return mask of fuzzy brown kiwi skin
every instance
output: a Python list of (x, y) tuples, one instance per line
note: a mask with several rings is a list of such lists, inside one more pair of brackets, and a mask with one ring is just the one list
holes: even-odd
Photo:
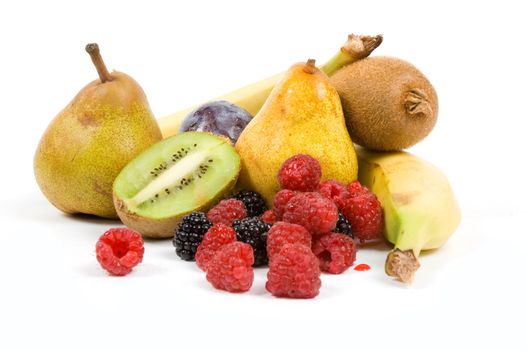
[(435, 90), (427, 78), (412, 64), (397, 58), (381, 56), (366, 58), (345, 67), (336, 72), (330, 79), (340, 96), (348, 130), (353, 142), (372, 150), (385, 151), (399, 150), (411, 147), (427, 136), (435, 126), (438, 114), (438, 98)]
[(174, 230), (184, 216), (194, 211), (201, 211), (205, 212), (216, 204), (228, 194), (230, 194), (234, 187), (237, 181), (237, 176), (232, 181), (225, 186), (223, 190), (219, 192), (214, 198), (202, 206), (194, 208), (179, 215), (162, 219), (153, 219), (141, 216), (129, 211), (124, 201), (117, 197), (114, 192), (113, 197), (114, 204), (118, 215), (122, 222), (128, 227), (140, 233), (145, 238), (162, 239), (174, 237)]

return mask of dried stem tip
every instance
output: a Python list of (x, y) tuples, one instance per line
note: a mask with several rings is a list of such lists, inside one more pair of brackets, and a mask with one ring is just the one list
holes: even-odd
[(388, 275), (396, 278), (402, 282), (407, 283), (411, 283), (413, 279), (414, 274), (420, 266), (420, 264), (418, 260), (415, 256), (412, 250), (402, 251), (398, 249), (395, 249), (389, 252), (385, 265), (385, 271)]
[(364, 58), (370, 55), (372, 51), (378, 47), (382, 43), (383, 39), (382, 35), (371, 36), (357, 35), (353, 34), (349, 34), (347, 42), (343, 45), (342, 50), (346, 52), (355, 59), (359, 59)]
[(86, 51), (90, 55), (91, 59), (97, 70), (100, 79), (102, 83), (113, 80), (106, 67), (102, 58), (100, 54), (100, 51), (97, 43), (91, 43), (86, 45)]
[(315, 59), (308, 59), (303, 69), (304, 72), (310, 74), (314, 74), (316, 69), (315, 64)]

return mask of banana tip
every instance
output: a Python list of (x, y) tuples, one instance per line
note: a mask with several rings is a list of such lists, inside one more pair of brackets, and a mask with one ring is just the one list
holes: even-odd
[(387, 257), (385, 265), (385, 271), (387, 275), (397, 278), (400, 281), (406, 283), (411, 283), (413, 279), (415, 273), (421, 265), (412, 250), (402, 251), (398, 249), (394, 249), (390, 251)]

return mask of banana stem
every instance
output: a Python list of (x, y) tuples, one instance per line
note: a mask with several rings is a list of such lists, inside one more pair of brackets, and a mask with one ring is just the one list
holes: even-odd
[(339, 52), (320, 68), (323, 71), (329, 76), (333, 75), (336, 71), (345, 66), (368, 56), (380, 45), (383, 40), (383, 35), (369, 36), (350, 34), (347, 41), (342, 47)]
[[(381, 35), (371, 36), (366, 36), (350, 34), (347, 40), (336, 55), (335, 55), (325, 64), (319, 68), (330, 76), (342, 67), (359, 60), (370, 55), (372, 51), (380, 45), (383, 39)], [(281, 73), (256, 83), (249, 85), (226, 94), (215, 99), (216, 100), (226, 100), (243, 108), (253, 115), (257, 114), (275, 85), (280, 81), (284, 73)], [(182, 121), (186, 116), (190, 112), (199, 106), (195, 106), (171, 114), (158, 119), (159, 126), (162, 132), (164, 138), (178, 133)]]
[(98, 44), (94, 43), (86, 44), (85, 50), (90, 55), (91, 59), (97, 70), (100, 79), (102, 83), (113, 80), (111, 76), (105, 65), (99, 50)]
[(420, 264), (417, 258), (412, 250), (402, 251), (396, 248), (389, 252), (385, 265), (385, 271), (387, 275), (391, 276), (396, 278), (402, 282), (407, 283), (411, 283), (413, 279), (415, 273), (420, 266)]
[(348, 55), (342, 48), (342, 50), (332, 57), (330, 60), (319, 68), (329, 76), (331, 76), (338, 70), (342, 67), (350, 63), (352, 63), (351, 56)]

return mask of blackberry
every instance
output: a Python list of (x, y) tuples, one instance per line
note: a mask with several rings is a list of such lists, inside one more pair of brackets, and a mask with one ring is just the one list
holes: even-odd
[(192, 212), (184, 217), (175, 230), (173, 241), (173, 244), (176, 249), (176, 253), (182, 260), (189, 261), (193, 261), (195, 258), (195, 253), (205, 234), (212, 225), (212, 224), (207, 218), (205, 214), (201, 212)]
[(243, 202), (245, 206), (247, 213), (247, 217), (251, 217), (258, 216), (262, 215), (268, 208), (265, 201), (262, 196), (258, 193), (253, 191), (243, 190), (236, 194), (233, 198), (237, 199)]
[(351, 225), (345, 216), (341, 213), (339, 213), (338, 216), (338, 220), (334, 232), (341, 233), (353, 238), (352, 226)]
[(236, 237), (238, 241), (244, 242), (249, 244), (252, 246), (254, 254), (254, 267), (268, 264), (268, 259), (266, 246), (268, 231), (271, 226), (257, 217), (252, 217), (239, 220), (235, 220), (233, 223), (233, 227), (236, 232)]

